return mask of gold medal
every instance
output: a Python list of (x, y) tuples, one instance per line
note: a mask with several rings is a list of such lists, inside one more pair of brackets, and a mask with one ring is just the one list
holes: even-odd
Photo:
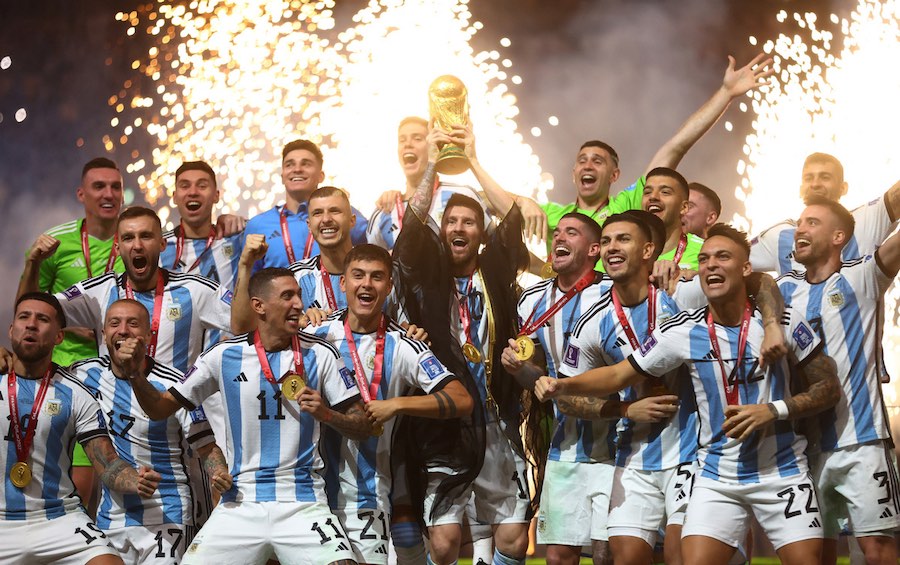
[(282, 382), (281, 388), (283, 396), (284, 397), (291, 400), (295, 400), (300, 391), (307, 385), (300, 375), (296, 373), (290, 373), (285, 376)]
[(524, 361), (531, 359), (534, 354), (535, 348), (533, 340), (529, 337), (524, 335), (519, 337), (515, 340), (518, 350), (515, 352), (517, 360)]
[(17, 462), (12, 467), (10, 473), (10, 479), (13, 485), (21, 489), (25, 488), (32, 480), (32, 471), (26, 462)]
[(384, 425), (380, 423), (378, 424), (373, 425), (372, 430), (372, 436), (376, 437), (380, 437), (384, 432)]
[(554, 278), (557, 274), (553, 268), (552, 260), (547, 260), (541, 268), (540, 273), (541, 278), (546, 279)]
[(477, 363), (481, 362), (482, 358), (480, 351), (472, 343), (468, 342), (463, 345), (462, 350), (465, 357), (468, 361), (473, 363)]

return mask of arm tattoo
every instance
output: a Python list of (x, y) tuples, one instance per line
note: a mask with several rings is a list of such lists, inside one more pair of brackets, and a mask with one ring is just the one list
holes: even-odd
[(835, 405), (841, 396), (841, 387), (836, 374), (836, 366), (834, 360), (820, 352), (802, 368), (808, 384), (805, 391), (785, 401), (788, 408), (790, 419), (798, 419), (813, 415)]
[(332, 418), (326, 423), (337, 430), (343, 435), (351, 439), (362, 440), (367, 438), (371, 435), (372, 427), (368, 418), (362, 407), (361, 403), (357, 402), (349, 407), (345, 412), (332, 411)]
[(223, 453), (219, 447), (214, 443), (200, 449), (200, 454), (202, 458), (204, 469), (209, 477), (212, 477), (218, 473), (223, 475), (228, 473), (227, 463)]
[(457, 417), (457, 407), (455, 402), (451, 396), (445, 391), (442, 390), (437, 392), (433, 395), (437, 401), (438, 405), (438, 418), (443, 419), (447, 418), (448, 419)]
[(138, 493), (138, 475), (136, 470), (125, 463), (117, 454), (110, 439), (106, 437), (99, 437), (89, 441), (85, 447), (85, 451), (91, 461), (94, 468), (103, 483), (111, 490), (124, 493)]
[(748, 290), (754, 295), (757, 307), (762, 315), (764, 324), (767, 325), (773, 322), (779, 324), (784, 313), (785, 305), (783, 297), (773, 277), (765, 273), (753, 273), (748, 279)]
[(409, 202), (409, 206), (414, 211), (418, 218), (424, 221), (427, 220), (428, 214), (432, 203), (433, 193), (433, 185), (435, 177), (435, 167), (434, 163), (429, 162), (422, 179), (415, 191)]
[(618, 418), (618, 413), (611, 415), (608, 407), (604, 410), (605, 406), (610, 403), (603, 399), (595, 397), (585, 396), (563, 395), (556, 398), (558, 409), (563, 413), (567, 415), (583, 419), (597, 419)]

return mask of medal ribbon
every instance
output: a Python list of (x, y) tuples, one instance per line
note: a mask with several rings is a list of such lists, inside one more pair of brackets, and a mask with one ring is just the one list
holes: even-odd
[(398, 193), (396, 197), (396, 206), (399, 226), (397, 227), (402, 228), (403, 220), (405, 214), (404, 203), (402, 199), (400, 194)]
[[(285, 248), (289, 263), (293, 264), (296, 260), (291, 240), (289, 229), (287, 222), (287, 206), (285, 205), (282, 209), (279, 216), (282, 235)], [(305, 245), (303, 259), (309, 258), (314, 240), (311, 232), (309, 231)]]
[[(183, 223), (179, 227), (176, 237), (176, 254), (172, 269), (177, 271), (183, 253), (184, 243), (185, 241)], [(215, 236), (215, 231), (214, 227), (210, 226), (210, 232), (205, 247), (201, 253), (197, 255), (195, 262), (184, 272), (189, 273), (198, 267), (204, 254), (211, 249)]]
[(16, 453), (18, 462), (24, 463), (31, 448), (37, 424), (37, 416), (44, 401), (47, 392), (49, 388), (50, 378), (53, 368), (52, 362), (42, 379), (34, 400), (24, 438), (21, 431), (17, 400), (16, 377), (14, 370), (10, 369), (8, 376), (8, 400), (11, 419), (10, 424), (11, 432), (14, 437)]
[[(729, 379), (722, 358), (715, 330), (715, 324), (712, 316), (712, 312), (708, 311), (706, 319), (711, 344), (719, 365), (722, 375), (722, 379), (728, 405), (739, 405), (739, 396), (736, 382), (729, 386)], [(746, 301), (739, 334), (738, 351), (738, 357), (735, 366), (736, 371), (740, 371), (744, 352), (749, 332), (749, 325), (752, 311), (749, 301)]]
[(686, 249), (687, 243), (687, 238), (686, 234), (682, 233), (676, 248), (673, 260), (676, 265), (678, 265)]
[(337, 309), (337, 304), (334, 292), (330, 278), (330, 275), (325, 267), (320, 255), (319, 260), (319, 264), (322, 282), (329, 308), (333, 311)]
[(469, 279), (464, 296), (462, 296), (457, 293), (458, 303), (460, 322), (461, 322), (466, 339), (465, 343), (474, 346), (470, 333), (471, 319), (468, 301), (468, 296), (471, 292), (473, 287), (474, 274)]
[(539, 328), (549, 319), (565, 306), (574, 296), (586, 288), (596, 278), (596, 274), (592, 269), (576, 282), (574, 286), (565, 293), (533, 323), (532, 321), (537, 309), (537, 305), (518, 333), (518, 336), (529, 335)]
[[(632, 350), (636, 352), (640, 350), (640, 343), (630, 325), (619, 298), (615, 289), (615, 285), (613, 285), (611, 294), (616, 313), (621, 326), (626, 335), (631, 346)], [(653, 285), (648, 285), (647, 309), (648, 323), (648, 328), (647, 335), (649, 336), (655, 328), (656, 320), (656, 293)]]
[[(155, 357), (159, 331), (164, 291), (164, 275), (160, 268), (157, 272), (157, 282), (155, 291), (153, 312), (152, 313), (150, 341), (147, 346), (147, 354), (151, 357)], [(135, 300), (135, 293), (126, 274), (125, 281), (125, 294), (128, 299)]]
[(373, 398), (377, 398), (377, 393), (383, 374), (384, 345), (386, 328), (386, 319), (382, 314), (376, 334), (376, 348), (371, 386), (367, 383), (363, 366), (359, 357), (355, 341), (347, 317), (344, 321), (344, 330), (348, 347), (353, 365), (356, 382), (364, 403), (368, 404)]
[[(255, 348), (262, 371), (267, 381), (274, 385), (277, 385), (277, 380), (274, 376), (267, 358), (265, 350), (261, 342), (259, 330), (255, 330), (253, 339)], [(299, 339), (296, 335), (292, 335), (292, 350), (294, 362), (294, 369), (297, 374), (302, 376), (304, 373), (304, 367), (300, 349)]]
[[(86, 220), (82, 220), (80, 231), (82, 249), (86, 267), (88, 278), (92, 278), (92, 270), (88, 235), (85, 223)], [(113, 242), (104, 273), (112, 272), (118, 254), (117, 246), (118, 238), (117, 232), (114, 236)]]

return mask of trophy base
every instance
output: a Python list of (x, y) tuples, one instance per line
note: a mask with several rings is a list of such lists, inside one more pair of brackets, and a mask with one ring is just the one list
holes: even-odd
[(470, 165), (463, 148), (450, 144), (446, 144), (440, 151), (435, 166), (436, 171), (441, 174), (450, 175), (456, 175), (461, 174), (469, 170)]

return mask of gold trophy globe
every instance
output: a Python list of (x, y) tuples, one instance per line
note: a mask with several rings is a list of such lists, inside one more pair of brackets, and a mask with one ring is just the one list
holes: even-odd
[[(460, 79), (451, 75), (443, 75), (435, 79), (429, 87), (428, 91), (430, 116), (434, 121), (435, 127), (448, 132), (456, 125), (465, 125), (468, 121), (467, 89)], [(440, 147), (436, 167), (438, 173), (449, 175), (461, 174), (471, 167), (464, 153), (464, 148), (452, 143), (448, 143)]]

